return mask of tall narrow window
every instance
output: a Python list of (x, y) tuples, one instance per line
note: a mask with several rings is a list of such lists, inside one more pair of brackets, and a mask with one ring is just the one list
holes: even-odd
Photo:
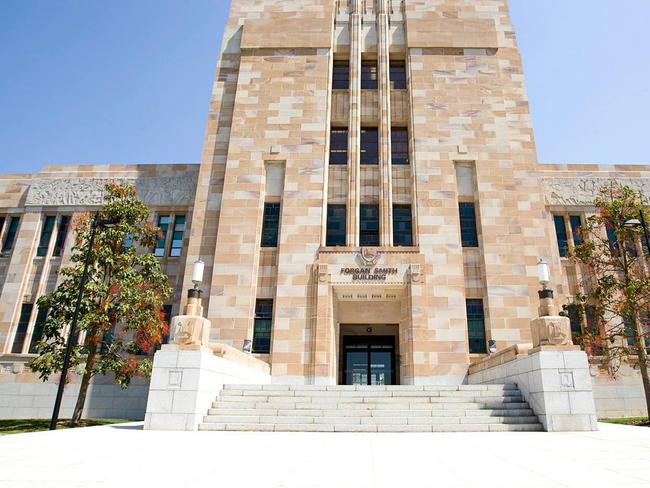
[(345, 90), (349, 89), (349, 61), (336, 61), (333, 66), (333, 79), (332, 88)]
[(329, 163), (339, 165), (337, 164), (346, 165), (348, 160), (348, 129), (331, 129), (330, 146), (330, 152)]
[(262, 247), (277, 247), (279, 226), (280, 208), (280, 203), (264, 203), (264, 209), (261, 244)]
[(169, 328), (171, 324), (172, 312), (172, 304), (168, 304), (162, 306), (164, 318), (163, 319), (166, 324), (168, 329), (166, 334), (164, 335), (162, 340), (162, 344), (168, 344), (170, 335), (171, 332)]
[(184, 215), (177, 215), (174, 219), (174, 224), (172, 236), (172, 241), (169, 255), (172, 257), (179, 257), (182, 253), (183, 239), (185, 224), (186, 219)]
[(378, 130), (375, 128), (367, 128), (361, 130), (361, 149), (360, 160), (361, 164), (377, 165), (379, 161), (378, 153), (379, 149), (378, 144)]
[(580, 236), (580, 229), (582, 225), (582, 220), (580, 216), (576, 215), (569, 216), (569, 218), (573, 236), (573, 242), (575, 246), (582, 244), (582, 240)]
[(44, 325), (46, 320), (48, 309), (43, 307), (38, 307), (37, 317), (36, 318), (34, 328), (30, 342), (28, 353), (33, 354), (37, 353), (36, 347), (41, 338), (43, 334)]
[(568, 317), (570, 320), (570, 326), (572, 334), (574, 338), (579, 337), (582, 333), (581, 315), (580, 315), (578, 306), (574, 304), (569, 304), (567, 307)]
[(62, 255), (64, 250), (67, 235), (70, 221), (70, 216), (61, 216), (58, 229), (54, 248), (53, 252), (53, 256), (58, 257)]
[(326, 246), (346, 246), (346, 205), (328, 205), (327, 210), (327, 223)]
[(404, 62), (396, 62), (390, 62), (390, 81), (391, 89), (406, 89), (407, 87), (406, 67)]
[(377, 65), (376, 61), (363, 61), (361, 68), (361, 89), (377, 89), (378, 87)]
[(12, 250), (18, 231), (20, 219), (19, 217), (11, 217), (4, 237), (4, 241), (2, 247), (2, 253), (4, 254), (8, 253)]
[(393, 242), (395, 246), (413, 246), (412, 220), (411, 205), (393, 205)]
[(156, 245), (154, 253), (156, 257), (163, 257), (165, 254), (165, 250), (167, 235), (169, 229), (170, 219), (170, 215), (162, 215), (158, 217), (158, 226), (160, 230), (160, 234)]
[(42, 257), (46, 256), (56, 220), (56, 216), (46, 216), (41, 233), (39, 244), (37, 251), (37, 256)]
[(486, 345), (485, 324), (485, 320), (483, 304), (483, 300), (479, 299), (467, 299), (466, 304), (468, 331), (469, 353), (486, 353), (487, 351)]
[(405, 128), (391, 128), (391, 163), (397, 165), (409, 165), (408, 130)]
[(379, 246), (379, 205), (360, 204), (360, 246)]
[(461, 233), (462, 247), (479, 247), (478, 238), (475, 206), (473, 202), (459, 202), (459, 209)]
[(0, 216), (0, 238), (3, 234), (4, 225), (5, 221), (5, 217), (4, 216)]
[(559, 252), (561, 257), (567, 257), (568, 253), (568, 238), (565, 219), (563, 216), (559, 216), (555, 215), (554, 218), (554, 222), (556, 234), (557, 241)]
[(613, 226), (608, 224), (606, 227), (606, 231), (608, 239), (610, 250), (613, 256), (618, 256), (619, 254), (618, 243), (618, 239)]
[(273, 300), (269, 299), (258, 299), (256, 302), (252, 348), (252, 353), (269, 353), (270, 349), (272, 322)]
[(22, 304), (20, 316), (12, 347), (11, 352), (19, 354), (21, 353), (24, 345), (26, 334), (29, 323), (33, 308), (33, 304)]

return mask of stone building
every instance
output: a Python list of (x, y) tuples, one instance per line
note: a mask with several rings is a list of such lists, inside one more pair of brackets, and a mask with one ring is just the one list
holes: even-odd
[[(240, 349), (250, 346), (252, 355), (270, 364), (274, 382), (294, 384), (460, 384), (467, 380), (468, 364), (488, 354), (488, 340), (499, 350), (531, 341), (529, 324), (538, 307), (536, 264), (541, 257), (550, 262), (556, 297), (564, 304), (576, 293), (576, 270), (564, 255), (574, 242), (576, 228), (593, 209), (592, 200), (599, 187), (616, 178), (650, 195), (650, 167), (538, 164), (520, 55), (505, 0), (233, 0), (216, 71), (201, 164), (50, 166), (33, 175), (0, 175), (0, 348), (0, 390), (0, 416), (48, 416), (54, 386), (42, 384), (23, 367), (38, 331), (39, 314), (34, 301), (57, 286), (57, 271), (66, 264), (72, 239), (69, 227), (73, 215), (98, 207), (106, 180), (132, 180), (166, 235), (155, 250), (177, 291), (167, 310), (171, 316), (181, 311), (194, 260), (206, 262), (203, 306), (212, 325), (211, 339)], [(597, 408), (603, 417), (641, 412), (643, 404), (638, 378), (633, 373), (613, 381), (593, 368)], [(123, 394), (101, 378), (95, 383), (96, 415), (141, 417), (146, 382)]]

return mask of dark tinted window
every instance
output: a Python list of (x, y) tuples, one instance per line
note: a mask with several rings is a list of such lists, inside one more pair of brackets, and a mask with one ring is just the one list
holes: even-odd
[(63, 253), (65, 245), (65, 241), (67, 236), (70, 220), (70, 216), (61, 216), (58, 229), (57, 230), (57, 235), (53, 252), (53, 256), (61, 256)]
[(345, 246), (346, 242), (346, 205), (328, 205), (327, 210), (327, 225), (326, 246)]
[(56, 216), (47, 216), (44, 222), (37, 250), (37, 256), (41, 257), (46, 256), (50, 241), (54, 228), (56, 220)]
[(361, 164), (378, 164), (378, 131), (375, 127), (370, 129), (361, 129), (361, 149), (360, 160)]
[(462, 247), (478, 247), (477, 223), (476, 220), (475, 204), (471, 202), (461, 202), (459, 205), (459, 210), (461, 231)]
[(172, 235), (172, 241), (169, 255), (172, 257), (177, 257), (181, 256), (182, 252), (184, 230), (185, 226), (185, 220), (186, 220), (184, 215), (177, 215), (174, 220), (174, 225)]
[(44, 325), (46, 320), (48, 309), (42, 307), (38, 307), (38, 310), (33, 332), (32, 331), (32, 335), (28, 352), (32, 354), (37, 353), (36, 347), (42, 336), (43, 332)]
[(8, 226), (5, 232), (4, 240), (2, 248), (2, 253), (7, 253), (12, 250), (16, 237), (18, 230), (20, 219), (19, 217), (11, 217), (9, 221)]
[(254, 331), (252, 345), (252, 352), (257, 353), (270, 353), (270, 347), (272, 323), (273, 300), (269, 299), (257, 299), (256, 303), (254, 323)]
[(347, 164), (348, 158), (348, 129), (331, 129), (330, 146), (330, 155), (329, 160), (330, 164), (340, 164), (344, 165)]
[(280, 208), (280, 203), (264, 203), (264, 210), (261, 245), (263, 247), (277, 247), (279, 226)]
[(361, 70), (361, 89), (378, 89), (377, 63), (374, 61), (367, 61), (362, 63)]
[(582, 225), (582, 220), (580, 216), (574, 216), (570, 216), (570, 223), (572, 231), (573, 237), (573, 241), (575, 246), (582, 244), (582, 240), (579, 233), (580, 229)]
[(408, 130), (405, 128), (392, 128), (391, 133), (391, 160), (392, 164), (403, 164), (401, 165), (409, 164)]
[(393, 205), (393, 244), (396, 246), (413, 246), (412, 225), (412, 214), (410, 205)]
[(392, 89), (407, 89), (406, 67), (404, 62), (390, 62), (390, 84)]
[(554, 222), (556, 233), (557, 242), (559, 251), (561, 257), (566, 257), (568, 254), (568, 237), (566, 227), (565, 220), (563, 216), (554, 216)]
[(22, 349), (24, 344), (28, 326), (31, 315), (33, 308), (33, 304), (23, 304), (21, 308), (21, 312), (11, 351), (13, 353), (19, 354), (22, 353)]
[(164, 257), (165, 253), (166, 238), (170, 223), (170, 215), (161, 215), (158, 219), (158, 226), (160, 230), (160, 234), (154, 252), (155, 256), (160, 257)]
[(360, 207), (360, 246), (379, 246), (379, 209), (378, 205), (361, 204)]
[(485, 322), (483, 305), (483, 301), (480, 299), (467, 299), (466, 304), (468, 328), (469, 353), (487, 353), (485, 330)]
[(333, 68), (333, 78), (332, 89), (349, 89), (349, 64), (346, 60), (346, 62), (335, 62)]

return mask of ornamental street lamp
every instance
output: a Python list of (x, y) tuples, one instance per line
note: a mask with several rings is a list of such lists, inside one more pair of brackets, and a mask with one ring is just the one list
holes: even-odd
[(110, 220), (99, 220), (99, 210), (94, 215), (91, 225), (91, 233), (87, 249), (84, 263), (84, 267), (81, 279), (74, 313), (68, 336), (68, 340), (54, 407), (50, 426), (50, 430), (56, 430), (67, 374), (68, 369), (73, 346), (76, 339), (76, 329), (83, 295), (88, 276), (88, 270), (91, 258), (91, 253), (96, 233), (97, 227), (109, 228), (116, 225), (118, 221)]

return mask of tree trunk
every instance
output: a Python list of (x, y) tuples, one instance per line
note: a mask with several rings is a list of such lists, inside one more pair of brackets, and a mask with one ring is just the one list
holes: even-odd
[(92, 373), (97, 353), (97, 346), (94, 344), (90, 344), (85, 368), (77, 400), (71, 421), (73, 426), (77, 426), (81, 420), (90, 381), (93, 375)]
[(646, 414), (650, 419), (650, 380), (648, 370), (648, 356), (646, 348), (643, 326), (637, 312), (634, 318), (635, 324), (635, 328), (637, 355), (639, 363), (645, 397), (646, 403)]

